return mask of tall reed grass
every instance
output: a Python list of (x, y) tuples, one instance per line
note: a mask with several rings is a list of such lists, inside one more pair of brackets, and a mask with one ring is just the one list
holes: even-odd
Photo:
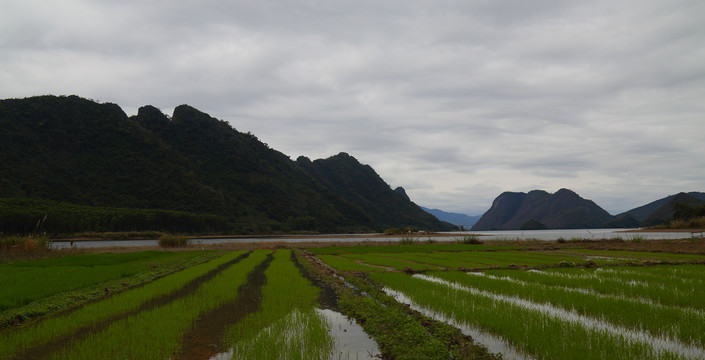
[(160, 247), (166, 247), (164, 248), (173, 247), (186, 247), (190, 244), (190, 240), (188, 237), (179, 235), (162, 235), (159, 239), (158, 243)]

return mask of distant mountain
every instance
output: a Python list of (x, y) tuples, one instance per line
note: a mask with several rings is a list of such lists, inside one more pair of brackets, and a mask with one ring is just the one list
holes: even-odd
[(462, 226), (466, 229), (471, 229), (474, 224), (481, 218), (481, 215), (471, 216), (464, 214), (459, 213), (447, 212), (437, 209), (432, 209), (424, 207), (420, 207), (425, 211), (433, 215), (440, 220), (453, 224), (457, 226)]
[(539, 190), (535, 190), (528, 193), (506, 192), (498, 196), (494, 201), (491, 207), (472, 228), (472, 230), (515, 230), (533, 228), (564, 229), (581, 228), (599, 228), (606, 222), (613, 219), (611, 215), (593, 202), (582, 198), (573, 191), (566, 189), (561, 189), (553, 194)]
[(0, 100), (0, 198), (36, 198), (97, 207), (177, 210), (197, 214), (211, 214), (227, 218), (229, 233), (263, 233), (297, 231), (338, 232), (360, 232), (381, 231), (388, 227), (414, 227), (430, 230), (446, 230), (449, 226), (423, 211), (407, 197), (394, 190), (379, 177), (372, 168), (343, 153), (327, 159), (311, 161), (304, 158), (294, 161), (263, 143), (252, 134), (239, 132), (227, 123), (187, 105), (176, 106), (171, 118), (152, 106), (143, 106), (135, 116), (128, 117), (117, 104), (101, 104), (75, 96), (43, 96), (34, 98)]
[(693, 195), (685, 193), (680, 193), (668, 197), (668, 201), (655, 210), (642, 222), (643, 226), (652, 226), (664, 224), (668, 224), (673, 219), (679, 205), (684, 205), (692, 208), (696, 208), (705, 205), (705, 200)]
[[(629, 215), (638, 221), (640, 224), (643, 223), (655, 212), (665, 205), (671, 202), (679, 195), (684, 193), (679, 194), (671, 195), (636, 208), (627, 211), (623, 213), (617, 215), (618, 218)], [(690, 192), (686, 194), (695, 198), (705, 201), (705, 192)]]

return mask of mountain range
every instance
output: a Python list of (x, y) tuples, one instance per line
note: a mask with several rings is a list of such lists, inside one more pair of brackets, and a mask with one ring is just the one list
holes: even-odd
[(471, 229), (476, 231), (497, 230), (569, 229), (588, 228), (629, 228), (664, 224), (673, 219), (680, 205), (685, 205), (692, 208), (702, 207), (705, 203), (705, 193), (695, 192), (675, 194), (617, 215), (611, 215), (592, 201), (583, 198), (571, 190), (561, 189), (552, 194), (541, 190), (535, 190), (527, 193), (517, 192), (506, 192), (501, 194), (494, 200), (490, 209), (486, 212), (482, 216)]
[(433, 209), (427, 208), (422, 206), (421, 208), (425, 211), (433, 215), (440, 220), (459, 226), (461, 226), (465, 229), (471, 229), (474, 224), (481, 218), (481, 215), (472, 216), (460, 213), (448, 212), (438, 209)]
[[(135, 116), (129, 116), (116, 104), (96, 102), (76, 96), (40, 96), (31, 98), (0, 100), (0, 198), (42, 199), (98, 208), (162, 209), (190, 214), (210, 214), (226, 220), (228, 233), (264, 233), (297, 231), (318, 232), (378, 232), (390, 227), (413, 227), (429, 230), (447, 230), (453, 227), (424, 211), (409, 199), (402, 188), (392, 189), (373, 169), (344, 152), (318, 161), (300, 157), (295, 161), (265, 144), (252, 134), (239, 132), (229, 124), (187, 105), (177, 106), (169, 117), (154, 106), (143, 106)], [(12, 221), (13, 213), (4, 218)]]

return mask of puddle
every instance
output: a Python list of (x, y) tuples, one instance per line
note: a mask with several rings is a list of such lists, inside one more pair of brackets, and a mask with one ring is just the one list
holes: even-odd
[(705, 358), (705, 349), (697, 346), (691, 346), (669, 338), (659, 337), (655, 336), (643, 331), (637, 331), (625, 328), (594, 318), (578, 314), (578, 313), (559, 308), (546, 304), (536, 303), (517, 297), (501, 295), (474, 288), (462, 286), (458, 284), (434, 277), (418, 274), (413, 277), (441, 284), (476, 295), (487, 297), (496, 301), (500, 301), (543, 313), (558, 319), (579, 324), (586, 328), (609, 333), (618, 337), (622, 337), (627, 341), (632, 343), (637, 342), (651, 346), (655, 351), (660, 352), (667, 351), (685, 358), (700, 359)]
[[(220, 273), (227, 268), (242, 260), (250, 255), (251, 251), (220, 265), (216, 268), (186, 283), (182, 287), (167, 294), (161, 295), (146, 301), (137, 308), (129, 311), (87, 326), (78, 329), (72, 332), (67, 333), (39, 346), (34, 347), (23, 352), (17, 354), (15, 358), (45, 358), (69, 345), (86, 338), (105, 329), (115, 322), (144, 311), (149, 311), (157, 307), (165, 305), (175, 300), (189, 295), (195, 292), (200, 286)], [(72, 313), (80, 308), (71, 310)], [(67, 313), (57, 315), (61, 316)]]
[(396, 301), (409, 305), (411, 309), (419, 312), (435, 320), (443, 322), (460, 329), (463, 334), (471, 336), (476, 343), (485, 346), (489, 352), (497, 354), (501, 353), (503, 359), (512, 360), (535, 360), (529, 355), (525, 354), (510, 344), (506, 342), (503, 338), (493, 335), (478, 328), (464, 323), (459, 322), (442, 314), (417, 304), (403, 293), (386, 287), (382, 290), (389, 295), (395, 298)]
[(316, 309), (319, 314), (324, 315), (330, 326), (330, 331), (335, 341), (333, 353), (330, 359), (376, 359), (380, 353), (376, 343), (364, 332), (363, 328), (354, 321), (349, 319), (344, 315), (336, 311), (328, 309)]
[(262, 297), (262, 288), (266, 282), (265, 271), (273, 259), (271, 252), (264, 261), (258, 265), (248, 274), (246, 283), (239, 287), (235, 298), (208, 312), (200, 315), (193, 323), (191, 330), (182, 336), (182, 345), (180, 354), (174, 358), (178, 359), (208, 359), (228, 351), (222, 342), (229, 325), (236, 323), (249, 314), (259, 310)]

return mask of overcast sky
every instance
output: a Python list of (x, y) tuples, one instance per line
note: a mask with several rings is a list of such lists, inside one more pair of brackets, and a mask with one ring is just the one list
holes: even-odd
[(0, 0), (0, 98), (18, 98), (42, 94), (75, 95), (120, 105), (130, 115), (149, 103), (169, 114), (179, 104), (188, 104), (230, 123), (239, 131), (254, 133), (261, 140), (295, 160), (300, 154), (315, 160), (346, 152), (374, 168), (391, 187), (403, 186), (413, 201), (423, 206), (474, 215), (486, 212), (494, 198), (504, 191), (555, 190), (569, 188), (615, 214), (681, 191), (705, 191), (705, 0), (467, 0), (463, 1), (427, 0), (284, 1), (148, 0)]

